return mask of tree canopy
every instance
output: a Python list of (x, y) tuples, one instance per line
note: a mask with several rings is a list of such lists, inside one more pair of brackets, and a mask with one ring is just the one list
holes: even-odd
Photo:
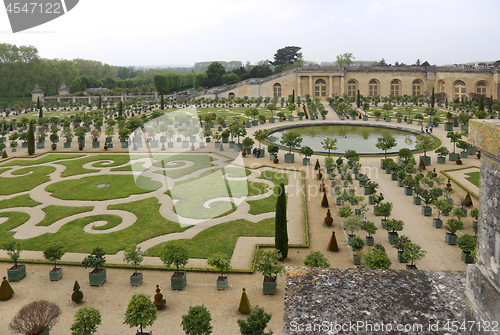
[(293, 46), (287, 46), (285, 47), (277, 50), (277, 51), (274, 56), (274, 61), (269, 63), (276, 66), (280, 65), (286, 67), (287, 67), (295, 63), (300, 57), (301, 59), (301, 52), (300, 54), (301, 47)]

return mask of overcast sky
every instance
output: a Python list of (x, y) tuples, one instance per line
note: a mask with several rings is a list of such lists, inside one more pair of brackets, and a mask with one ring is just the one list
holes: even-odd
[(401, 62), (412, 64), (418, 59), (438, 65), (478, 61), (492, 61), (500, 59), (500, 45), (498, 39), (500, 31), (500, 0), (486, 0), (478, 2), (462, 0), (328, 0), (244, 0), (184, 0), (180, 1), (166, 0), (80, 0), (77, 6), (65, 15), (52, 21), (24, 32), (13, 34), (5, 10), (0, 10), (0, 43), (35, 46), (42, 58), (80, 58), (97, 60), (113, 65), (193, 65), (196, 61), (231, 60), (254, 63), (266, 59), (272, 60), (277, 49), (290, 45), (301, 46), (304, 60), (321, 61), (334, 61), (336, 55), (351, 51), (357, 60), (379, 60), (384, 57), (388, 63)]

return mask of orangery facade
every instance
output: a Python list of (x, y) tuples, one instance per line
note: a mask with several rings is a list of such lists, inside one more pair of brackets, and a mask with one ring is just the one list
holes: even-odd
[(358, 89), (363, 96), (400, 96), (404, 95), (426, 97), (432, 93), (432, 89), (442, 97), (449, 99), (460, 98), (470, 98), (475, 95), (481, 95), (498, 99), (500, 95), (499, 78), (499, 68), (493, 67), (470, 68), (448, 67), (351, 67), (343, 68), (301, 67), (264, 78), (251, 79), (225, 87), (220, 87), (206, 92), (208, 96), (229, 97), (233, 96), (240, 97), (247, 96), (251, 97), (266, 96), (286, 97), (292, 94), (303, 97), (308, 95), (325, 99), (346, 94), (351, 97), (356, 96)]

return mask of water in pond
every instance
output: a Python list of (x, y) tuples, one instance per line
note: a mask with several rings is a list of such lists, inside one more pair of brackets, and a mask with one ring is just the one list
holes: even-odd
[(364, 126), (326, 125), (322, 126), (313, 126), (299, 127), (280, 131), (271, 134), (277, 138), (275, 143), (280, 144), (280, 140), (283, 133), (290, 130), (300, 134), (303, 139), (301, 146), (309, 146), (316, 152), (322, 151), (326, 152), (321, 143), (328, 137), (333, 138), (337, 138), (337, 150), (332, 150), (332, 152), (343, 153), (348, 150), (354, 150), (359, 153), (370, 154), (378, 154), (384, 152), (376, 147), (377, 138), (387, 134), (393, 135), (397, 142), (397, 146), (391, 149), (390, 152), (397, 152), (403, 148), (415, 149), (416, 135), (408, 132), (393, 129)]

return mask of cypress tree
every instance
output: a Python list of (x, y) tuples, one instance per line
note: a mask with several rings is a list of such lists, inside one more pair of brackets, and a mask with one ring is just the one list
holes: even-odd
[(293, 90), (292, 95), (292, 103), (295, 103), (295, 90)]
[(42, 108), (39, 97), (37, 99), (37, 108), (39, 111), (39, 118), (42, 118), (43, 116)]
[(164, 96), (162, 93), (161, 98), (161, 110), (164, 110), (165, 101), (164, 100)]
[(118, 113), (120, 117), (122, 117), (123, 111), (123, 102), (120, 100), (118, 104)]
[(480, 111), (484, 111), (484, 99), (482, 95), (480, 98), (478, 110)]
[(103, 96), (99, 95), (98, 105), (98, 109), (101, 109), (102, 105), (102, 97)]
[(287, 219), (286, 213), (287, 209), (286, 198), (284, 183), (280, 183), (279, 192), (276, 204), (275, 229), (275, 246), (277, 250), (281, 253), (283, 259), (287, 259), (288, 249)]
[(360, 96), (360, 92), (358, 89), (357, 93), (356, 102), (357, 107), (360, 108), (361, 104)]
[(434, 87), (432, 90), (432, 94), (430, 98), (431, 108), (434, 108), (435, 100)]
[(34, 129), (33, 124), (34, 120), (30, 120), (29, 124), (28, 137), (28, 153), (29, 155), (33, 155), (35, 152), (35, 142)]

